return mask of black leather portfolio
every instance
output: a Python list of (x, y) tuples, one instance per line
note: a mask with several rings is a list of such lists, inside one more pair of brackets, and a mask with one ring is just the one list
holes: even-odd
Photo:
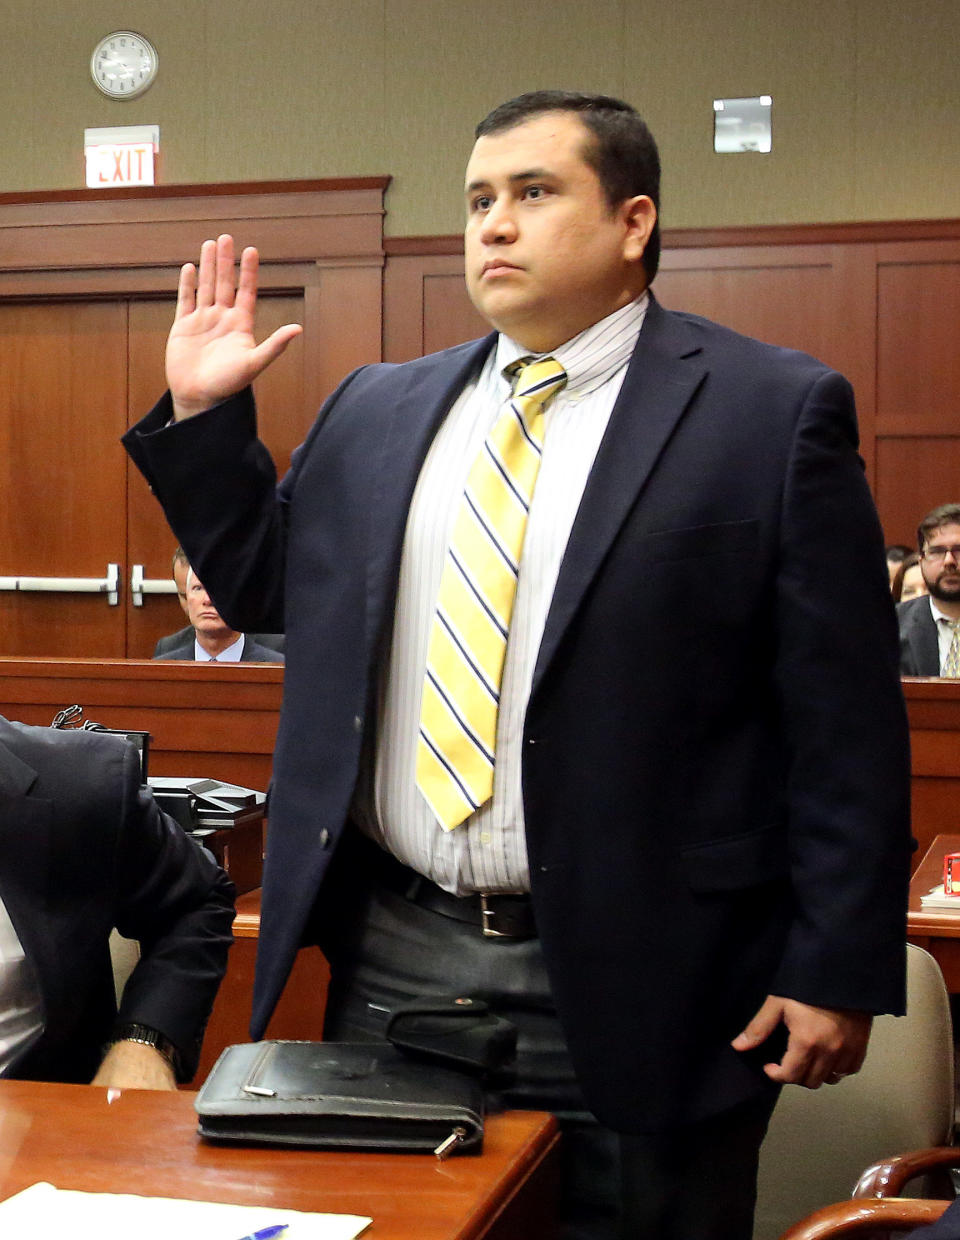
[(230, 1046), (218, 1058), (196, 1100), (200, 1135), (217, 1140), (361, 1150), (431, 1152), (442, 1158), (454, 1152), (480, 1152), (483, 1134), (483, 1097), (481, 1083), (468, 1075), (408, 1057), (387, 1042), (355, 1043), (268, 1041)]

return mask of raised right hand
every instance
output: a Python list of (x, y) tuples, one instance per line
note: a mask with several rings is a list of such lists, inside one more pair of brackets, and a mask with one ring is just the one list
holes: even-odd
[(286, 324), (257, 346), (253, 333), (257, 291), (258, 252), (250, 246), (241, 255), (239, 280), (235, 281), (233, 237), (226, 234), (202, 244), (199, 270), (190, 262), (181, 269), (176, 315), (167, 342), (166, 373), (176, 420), (190, 417), (222, 401), (249, 385), (302, 331), (300, 324)]

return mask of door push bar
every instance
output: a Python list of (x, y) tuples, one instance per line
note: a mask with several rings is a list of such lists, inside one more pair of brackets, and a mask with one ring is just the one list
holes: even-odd
[(177, 585), (172, 578), (151, 579), (144, 576), (143, 564), (132, 564), (130, 583), (131, 597), (134, 606), (141, 608), (144, 604), (144, 595), (177, 594)]
[(0, 576), (0, 591), (77, 593), (94, 593), (106, 595), (108, 604), (117, 607), (119, 600), (119, 565), (111, 562), (107, 567), (107, 575), (104, 579), (90, 578), (11, 576)]

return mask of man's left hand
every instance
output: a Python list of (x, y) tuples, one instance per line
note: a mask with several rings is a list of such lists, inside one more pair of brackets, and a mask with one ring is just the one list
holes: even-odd
[(118, 1089), (176, 1090), (176, 1079), (173, 1069), (167, 1059), (152, 1046), (130, 1041), (120, 1041), (113, 1044), (107, 1052), (91, 1084)]
[(869, 1013), (846, 1009), (822, 1008), (771, 994), (746, 1027), (732, 1042), (733, 1049), (740, 1051), (752, 1050), (766, 1040), (782, 1021), (789, 1033), (787, 1049), (781, 1061), (766, 1064), (763, 1071), (779, 1084), (799, 1084), (815, 1090), (825, 1083), (834, 1084), (860, 1070), (865, 1056), (873, 1018)]

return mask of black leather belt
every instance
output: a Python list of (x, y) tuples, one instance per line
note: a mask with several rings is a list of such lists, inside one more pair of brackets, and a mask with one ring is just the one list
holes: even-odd
[(517, 939), (537, 937), (530, 894), (474, 893), (462, 896), (453, 895), (400, 862), (375, 845), (370, 845), (376, 857), (374, 867), (378, 877), (384, 886), (419, 906), (455, 920), (477, 926), (485, 937)]

